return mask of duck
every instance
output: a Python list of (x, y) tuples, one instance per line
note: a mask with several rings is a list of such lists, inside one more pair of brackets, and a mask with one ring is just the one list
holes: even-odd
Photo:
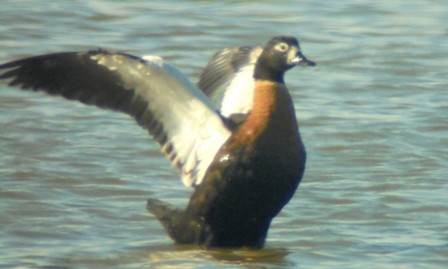
[(272, 37), (264, 46), (243, 46), (224, 49), (213, 55), (195, 83), (159, 56), (135, 56), (131, 54), (100, 49), (81, 52), (59, 52), (18, 59), (0, 65), (0, 80), (5, 80), (10, 87), (17, 87), (24, 90), (39, 91), (130, 115), (142, 128), (147, 130), (160, 147), (161, 151), (178, 171), (184, 185), (194, 189), (186, 208), (178, 208), (166, 202), (150, 198), (147, 202), (147, 210), (158, 219), (168, 234), (176, 243), (199, 245), (204, 247), (245, 248), (259, 249), (263, 247), (272, 221), (295, 194), (304, 174), (306, 161), (306, 151), (300, 134), (293, 101), (284, 80), (285, 73), (296, 66), (316, 66), (315, 62), (304, 57), (297, 39), (291, 36)]

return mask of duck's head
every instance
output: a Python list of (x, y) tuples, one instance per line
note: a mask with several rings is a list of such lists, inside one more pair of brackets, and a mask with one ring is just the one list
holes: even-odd
[(265, 46), (257, 61), (254, 74), (255, 79), (264, 80), (272, 80), (274, 81), (283, 82), (283, 76), (286, 71), (297, 65), (304, 66), (315, 66), (316, 63), (307, 59), (302, 53), (300, 49), (299, 43), (296, 38), (287, 36), (279, 36), (271, 39)]

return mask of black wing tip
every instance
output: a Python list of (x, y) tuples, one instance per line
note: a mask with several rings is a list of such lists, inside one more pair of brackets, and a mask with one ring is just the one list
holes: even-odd
[(10, 61), (0, 64), (0, 69), (8, 69), (12, 68), (17, 67), (25, 63), (30, 63), (39, 61), (46, 60), (56, 57), (66, 56), (71, 55), (76, 55), (81, 56), (87, 54), (91, 55), (102, 54), (113, 54), (113, 53), (105, 49), (101, 48), (96, 48), (98, 49), (93, 49), (86, 52), (72, 51), (59, 52), (47, 53), (31, 56), (26, 57), (22, 57), (18, 59)]
[(104, 55), (110, 55), (115, 53), (111, 51), (101, 47), (97, 47), (97, 48), (89, 50), (86, 52), (79, 52), (79, 55), (83, 55), (86, 54), (90, 56), (99, 55), (99, 54)]
[[(4, 63), (0, 64), (0, 69), (2, 69), (4, 70), (13, 68), (18, 67), (27, 59), (30, 59), (28, 58), (20, 58), (22, 59), (14, 60)], [(4, 74), (3, 73), (0, 77), (1, 78), (6, 78), (8, 77), (3, 77)]]
[[(98, 47), (98, 48), (80, 52), (78, 51), (59, 52), (43, 54), (38, 55), (34, 56), (24, 57), (14, 60), (3, 63), (0, 64), (0, 70), (5, 70), (19, 68), (29, 66), (33, 64), (42, 64), (43, 62), (50, 61), (53, 59), (62, 59), (65, 57), (89, 57), (100, 55), (107, 55), (107, 56), (116, 54), (121, 55), (140, 62), (146, 62), (142, 58), (128, 53), (111, 51), (104, 48)], [(5, 73), (0, 73), (0, 79), (10, 78), (12, 76)]]

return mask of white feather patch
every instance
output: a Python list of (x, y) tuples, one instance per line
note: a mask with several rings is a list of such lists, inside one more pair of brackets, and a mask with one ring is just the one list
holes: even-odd
[(253, 105), (254, 83), (253, 75), (254, 71), (254, 64), (250, 64), (243, 67), (236, 75), (227, 88), (224, 94), (221, 106), (221, 111), (222, 115), (230, 118), (234, 114), (245, 114), (249, 113)]

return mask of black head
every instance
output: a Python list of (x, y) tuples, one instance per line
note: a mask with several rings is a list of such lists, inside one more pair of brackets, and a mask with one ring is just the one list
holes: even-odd
[(315, 62), (309, 60), (301, 53), (299, 44), (296, 38), (287, 36), (277, 36), (268, 41), (258, 59), (255, 67), (254, 78), (261, 80), (270, 80), (279, 82), (283, 82), (283, 77), (285, 72), (297, 65), (304, 66), (316, 66)]

